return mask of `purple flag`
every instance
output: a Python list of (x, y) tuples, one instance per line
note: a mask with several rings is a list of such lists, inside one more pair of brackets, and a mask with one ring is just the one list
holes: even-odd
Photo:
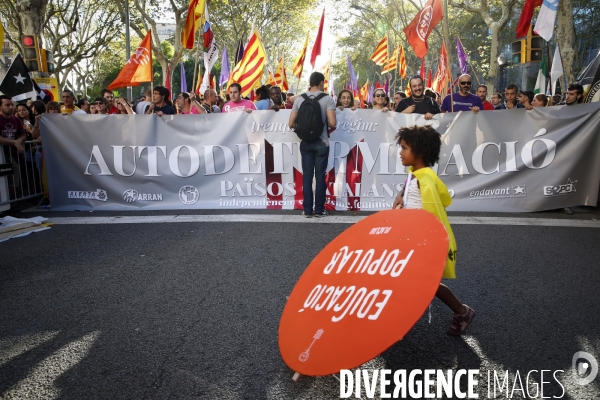
[(462, 74), (466, 74), (468, 73), (467, 64), (467, 56), (462, 46), (460, 39), (457, 37), (456, 41), (457, 53), (461, 71)]
[(373, 103), (373, 96), (375, 88), (375, 85), (370, 85), (368, 95), (367, 102)]
[(358, 90), (358, 81), (352, 64), (349, 55), (347, 57), (348, 68), (349, 70), (350, 80), (351, 90), (354, 91), (354, 90)]
[(222, 54), (221, 66), (221, 70), (219, 82), (219, 86), (221, 86), (221, 87), (225, 85), (229, 79), (230, 73), (230, 65), (228, 59), (228, 54), (226, 48), (224, 47)]
[(185, 72), (184, 65), (183, 61), (180, 61), (180, 80), (181, 78), (180, 91), (183, 92), (187, 92), (187, 88), (186, 77)]
[(237, 65), (242, 59), (244, 55), (244, 46), (242, 40), (240, 39), (236, 53), (235, 61), (235, 65)]

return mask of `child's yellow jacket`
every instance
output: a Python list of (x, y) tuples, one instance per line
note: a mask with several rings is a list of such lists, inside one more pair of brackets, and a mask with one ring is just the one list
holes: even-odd
[(456, 278), (455, 269), (457, 249), (456, 241), (449, 223), (445, 208), (451, 204), (452, 200), (450, 195), (445, 185), (431, 168), (422, 168), (412, 173), (418, 181), (420, 189), (423, 209), (433, 214), (442, 222), (446, 229), (449, 237), (449, 249), (443, 276), (443, 278), (447, 278), (452, 279)]

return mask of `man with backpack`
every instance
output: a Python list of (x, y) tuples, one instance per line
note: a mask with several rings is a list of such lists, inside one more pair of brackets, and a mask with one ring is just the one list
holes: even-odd
[(335, 100), (323, 92), (325, 77), (321, 72), (313, 72), (309, 79), (309, 90), (294, 101), (289, 121), (289, 126), (301, 138), (300, 147), (303, 175), (303, 204), (304, 210), (302, 214), (305, 218), (311, 218), (313, 214), (313, 192), (312, 187), (313, 175), (316, 181), (316, 191), (314, 201), (314, 217), (321, 217), (329, 214), (325, 209), (326, 191), (325, 178), (329, 155), (329, 134), (336, 128)]

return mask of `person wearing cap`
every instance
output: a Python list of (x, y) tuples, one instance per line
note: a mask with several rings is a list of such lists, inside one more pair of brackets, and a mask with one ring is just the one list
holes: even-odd
[(521, 91), (521, 92), (518, 98), (519, 104), (520, 104), (526, 109), (530, 111), (533, 107), (531, 103), (532, 102), (534, 97), (534, 93), (531, 91)]

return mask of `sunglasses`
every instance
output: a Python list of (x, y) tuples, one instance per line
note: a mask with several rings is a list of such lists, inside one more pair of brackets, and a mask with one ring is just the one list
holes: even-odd
[(385, 94), (375, 94), (374, 97), (385, 97)]
[(96, 105), (105, 105), (105, 103), (101, 102), (96, 102), (92, 104)]
[(466, 81), (464, 82), (460, 82), (459, 81), (460, 85), (469, 86), (471, 85), (471, 81)]

